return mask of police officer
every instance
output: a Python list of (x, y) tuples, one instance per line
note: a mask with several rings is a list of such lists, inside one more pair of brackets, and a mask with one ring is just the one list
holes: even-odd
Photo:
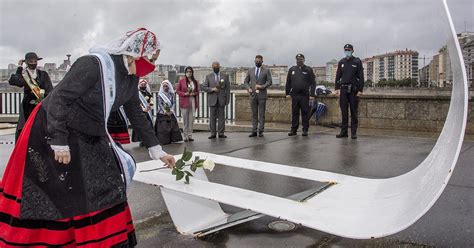
[(309, 127), (309, 109), (310, 98), (313, 102), (315, 98), (315, 90), (316, 86), (315, 75), (311, 67), (304, 65), (305, 59), (304, 54), (296, 54), (296, 63), (297, 65), (290, 68), (287, 76), (286, 89), (286, 96), (292, 99), (292, 122), (291, 129), (287, 136), (296, 136), (299, 125), (299, 116), (301, 111), (303, 131), (301, 136), (307, 136)]
[(339, 61), (335, 81), (336, 89), (335, 94), (340, 96), (340, 107), (342, 115), (342, 119), (341, 132), (335, 137), (340, 138), (348, 137), (348, 109), (350, 106), (351, 118), (351, 139), (357, 139), (358, 115), (358, 110), (359, 96), (362, 95), (364, 84), (364, 76), (362, 63), (360, 59), (353, 56), (353, 46), (347, 43), (344, 47), (344, 51), (345, 57)]

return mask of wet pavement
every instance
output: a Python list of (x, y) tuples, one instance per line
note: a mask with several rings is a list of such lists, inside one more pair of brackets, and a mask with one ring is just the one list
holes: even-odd
[[(279, 232), (271, 230), (267, 225), (277, 219), (269, 216), (226, 229), (201, 239), (195, 239), (181, 235), (175, 229), (157, 187), (135, 182), (129, 190), (129, 202), (131, 206), (139, 240), (139, 247), (324, 247), (416, 247), (425, 246), (448, 247), (474, 247), (474, 164), (474, 141), (465, 141), (459, 160), (449, 184), (432, 209), (411, 227), (397, 234), (385, 238), (369, 240), (354, 240), (339, 237), (301, 226), (291, 231)], [(374, 135), (369, 132), (359, 136), (359, 140), (343, 139), (336, 139), (334, 135), (336, 130), (317, 128), (318, 132), (310, 133), (309, 137), (289, 137), (283, 132), (267, 132), (264, 138), (248, 138), (248, 133), (227, 133), (229, 139), (221, 140), (207, 140), (208, 133), (195, 133), (195, 142), (164, 146), (166, 151), (173, 154), (182, 152), (185, 146), (190, 150), (207, 152), (315, 169), (368, 178), (384, 178), (396, 176), (407, 172), (416, 167), (428, 154), (437, 140), (430, 138), (390, 136), (390, 132)], [(206, 173), (211, 181), (283, 197), (316, 187), (318, 183), (289, 177), (268, 174), (217, 165), (211, 173)], [(146, 150), (135, 143), (125, 146), (139, 162), (149, 160)], [(12, 146), (2, 145), (0, 151), (0, 176), (7, 157)], [(223, 205), (224, 211), (231, 213), (241, 210), (231, 206)], [(1, 135), (0, 140), (14, 139), (12, 135)]]

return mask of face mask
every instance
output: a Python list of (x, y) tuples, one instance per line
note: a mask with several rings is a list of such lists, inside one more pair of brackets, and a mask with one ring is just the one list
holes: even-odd
[(299, 66), (303, 66), (305, 61), (303, 60), (297, 60), (297, 65)]
[(165, 87), (163, 88), (165, 92), (169, 92), (169, 88), (167, 87)]
[(138, 77), (142, 77), (154, 71), (156, 66), (144, 58), (142, 56), (141, 58), (135, 61), (136, 69), (136, 76)]
[(220, 68), (213, 68), (214, 73), (219, 73)]
[(190, 78), (192, 77), (192, 73), (191, 72), (187, 72), (186, 75), (189, 79)]
[(142, 86), (141, 88), (140, 86), (140, 90), (144, 90), (142, 91), (146, 90), (147, 87), (146, 86)]
[(351, 57), (353, 52), (351, 51), (344, 51), (345, 57)]
[(261, 67), (262, 66), (262, 62), (257, 62), (255, 63), (256, 67)]
[(29, 64), (27, 65), (29, 69), (33, 70), (37, 68), (37, 64)]

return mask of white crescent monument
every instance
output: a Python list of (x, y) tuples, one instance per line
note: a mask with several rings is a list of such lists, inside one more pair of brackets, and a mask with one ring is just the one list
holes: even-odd
[[(181, 181), (177, 182), (169, 170), (152, 170), (160, 165), (155, 161), (139, 163), (134, 180), (159, 186), (173, 221), (178, 231), (186, 235), (202, 236), (228, 227), (267, 215), (339, 236), (357, 239), (366, 239), (387, 236), (403, 230), (417, 221), (433, 206), (447, 185), (455, 167), (463, 141), (466, 124), (468, 104), (467, 77), (461, 51), (456, 35), (446, 0), (442, 0), (446, 14), (449, 33), (448, 47), (453, 75), (453, 86), (450, 106), (446, 121), (437, 142), (426, 159), (414, 169), (405, 174), (396, 177), (384, 179), (370, 179), (284, 165), (198, 152), (192, 154), (203, 158), (207, 157), (222, 166), (227, 166), (327, 183), (321, 188), (308, 190), (292, 196), (284, 198), (220, 184), (209, 182), (203, 170), (199, 170), (189, 184), (185, 184)], [(247, 210), (231, 215), (225, 213), (218, 203), (231, 205)]]

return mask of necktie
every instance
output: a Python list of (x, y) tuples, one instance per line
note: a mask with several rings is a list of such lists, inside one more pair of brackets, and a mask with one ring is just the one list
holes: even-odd
[(257, 68), (256, 73), (256, 77), (257, 81), (259, 77), (259, 70), (261, 69)]

